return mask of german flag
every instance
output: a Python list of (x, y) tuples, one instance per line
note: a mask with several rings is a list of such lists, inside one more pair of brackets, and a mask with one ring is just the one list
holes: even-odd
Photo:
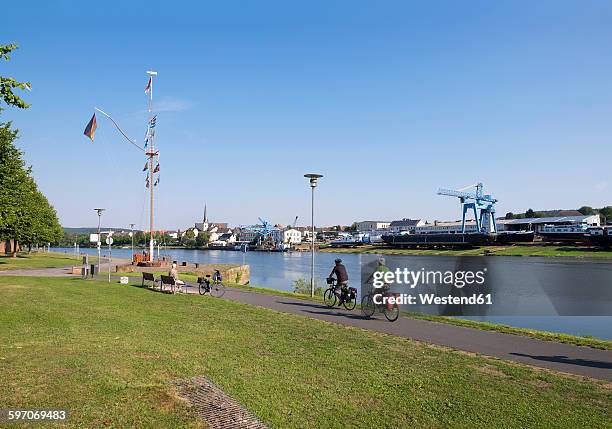
[(95, 113), (94, 113), (91, 119), (87, 125), (84, 131), (84, 135), (88, 137), (91, 141), (93, 144), (94, 138), (94, 134), (96, 130), (97, 126), (96, 116)]

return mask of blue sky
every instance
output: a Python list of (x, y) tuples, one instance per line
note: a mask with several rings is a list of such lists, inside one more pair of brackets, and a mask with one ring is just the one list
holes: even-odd
[(154, 89), (158, 114), (157, 139), (162, 167), (156, 225), (167, 229), (187, 226), (200, 217), (206, 201), (211, 219), (236, 224), (254, 223), (261, 216), (275, 223), (289, 223), (298, 214), (300, 224), (309, 222), (310, 196), (304, 173), (314, 171), (325, 175), (317, 190), (318, 224), (348, 224), (355, 220), (400, 218), (457, 219), (461, 214), (456, 200), (434, 194), (439, 187), (457, 188), (479, 181), (499, 200), (498, 212), (612, 204), (612, 25), (612, 3), (607, 1), (469, 2), (314, 1), (304, 2), (259, 1), (225, 2), (175, 2), (156, 5), (132, 2), (50, 2), (33, 5), (4, 5), (0, 41), (21, 44), (10, 63), (1, 65), (0, 73), (32, 82), (33, 90), (23, 95), (33, 106), (28, 111), (8, 110), (2, 115), (21, 130), (20, 144), (40, 186), (55, 206), (64, 226), (91, 226), (97, 222), (93, 207), (106, 207), (105, 222), (119, 227), (134, 222), (146, 228), (147, 218), (142, 154), (124, 141), (101, 115), (94, 145), (81, 134), (96, 105), (114, 116), (132, 137), (142, 139), (146, 124), (145, 71), (152, 68), (160, 73)]

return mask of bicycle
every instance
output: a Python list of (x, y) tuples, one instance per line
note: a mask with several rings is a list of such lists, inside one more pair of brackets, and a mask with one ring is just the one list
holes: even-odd
[[(389, 303), (384, 303), (383, 298), (397, 297), (397, 294), (389, 293), (386, 289), (379, 293), (374, 293), (371, 291), (362, 298), (361, 305), (362, 312), (367, 318), (371, 318), (377, 310), (383, 313), (388, 321), (393, 322), (398, 319), (400, 312), (399, 306), (396, 301), (393, 304)], [(374, 300), (374, 295), (381, 295), (381, 304), (376, 304)]]
[[(350, 287), (342, 287), (340, 292), (340, 296), (341, 304), (348, 310), (352, 310), (356, 307), (357, 299), (357, 289)], [(331, 277), (326, 279), (327, 284), (329, 285), (328, 289), (324, 293), (323, 297), (326, 305), (331, 308), (335, 307), (338, 298), (335, 293), (336, 287), (336, 279)]]
[(204, 277), (206, 278), (199, 277), (197, 283), (198, 281), (198, 290), (200, 295), (204, 295), (208, 292), (211, 296), (219, 298), (223, 296), (225, 292), (225, 287), (220, 280), (214, 278), (211, 283), (210, 277), (210, 273)]

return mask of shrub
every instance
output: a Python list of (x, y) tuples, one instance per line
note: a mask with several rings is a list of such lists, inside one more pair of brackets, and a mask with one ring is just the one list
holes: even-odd
[[(310, 295), (311, 289), (310, 282), (302, 278), (301, 278), (294, 281), (293, 288), (293, 292), (299, 294)], [(315, 282), (314, 292), (316, 296), (322, 296), (324, 291), (322, 287), (318, 286), (316, 279)]]

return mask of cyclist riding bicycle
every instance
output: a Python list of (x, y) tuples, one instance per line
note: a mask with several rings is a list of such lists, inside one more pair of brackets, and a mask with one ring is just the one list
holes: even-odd
[[(379, 258), (378, 259), (378, 264), (376, 268), (372, 274), (371, 273), (369, 278), (364, 282), (369, 283), (374, 279), (374, 274), (377, 273), (382, 272), (380, 273), (385, 273), (388, 271), (392, 271), (387, 266), (385, 262), (385, 258), (381, 257)], [(385, 284), (379, 289), (389, 289), (389, 285)]]
[(342, 259), (336, 259), (335, 264), (329, 276), (331, 279), (335, 274), (337, 282), (334, 289), (334, 293), (338, 299), (339, 305), (343, 302), (341, 293), (342, 289), (348, 287), (348, 274), (346, 268), (342, 263)]

